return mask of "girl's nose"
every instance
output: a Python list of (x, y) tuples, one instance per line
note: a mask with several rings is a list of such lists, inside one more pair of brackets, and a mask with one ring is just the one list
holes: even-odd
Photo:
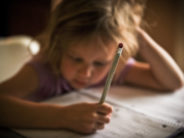
[(93, 72), (93, 66), (91, 65), (84, 65), (80, 68), (79, 72), (80, 76), (84, 78), (88, 78), (91, 77), (91, 76)]

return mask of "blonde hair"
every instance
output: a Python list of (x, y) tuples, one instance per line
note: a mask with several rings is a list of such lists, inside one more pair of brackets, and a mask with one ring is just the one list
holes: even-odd
[(45, 32), (46, 36), (45, 40), (41, 41), (43, 47), (41, 52), (45, 61), (50, 63), (53, 69), (57, 73), (59, 73), (59, 66), (62, 55), (63, 52), (73, 43), (81, 41), (86, 41), (95, 37), (99, 37), (104, 44), (105, 45), (111, 42), (117, 42), (115, 43), (123, 42), (125, 46), (124, 47), (123, 58), (124, 62), (130, 57), (135, 55), (138, 49), (137, 41), (135, 32), (135, 28), (139, 25), (136, 21), (136, 19), (141, 19), (143, 14), (144, 4), (145, 6), (145, 0), (63, 0), (56, 8), (52, 13), (49, 24)]

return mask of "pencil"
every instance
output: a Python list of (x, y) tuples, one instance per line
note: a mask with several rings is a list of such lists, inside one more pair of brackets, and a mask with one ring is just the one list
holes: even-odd
[(123, 44), (121, 43), (119, 43), (117, 51), (113, 60), (113, 62), (110, 70), (108, 74), (106, 82), (104, 88), (101, 98), (99, 102), (101, 104), (103, 104), (105, 100), (107, 93), (108, 92), (111, 85), (112, 80), (117, 66), (119, 59), (119, 58), (121, 55), (123, 48)]

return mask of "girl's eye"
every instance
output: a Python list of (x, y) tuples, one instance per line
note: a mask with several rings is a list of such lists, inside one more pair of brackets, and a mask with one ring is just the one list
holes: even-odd
[(74, 62), (81, 63), (83, 61), (82, 58), (78, 57), (70, 56), (69, 54), (69, 58), (73, 60)]
[(74, 61), (80, 63), (83, 61), (81, 58), (73, 58)]
[(94, 64), (93, 62), (94, 66), (101, 67), (106, 65), (106, 63), (100, 62), (94, 62)]

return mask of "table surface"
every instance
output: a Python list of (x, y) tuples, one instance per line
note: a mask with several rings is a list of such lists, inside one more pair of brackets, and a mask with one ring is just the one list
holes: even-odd
[[(111, 137), (119, 138), (123, 137), (130, 138), (155, 138), (166, 137), (170, 135), (180, 128), (184, 127), (184, 87), (173, 92), (158, 92), (146, 89), (142, 89), (134, 87), (122, 86), (124, 87), (112, 87), (105, 101), (114, 107), (112, 117), (110, 124), (107, 125), (104, 130), (98, 131), (91, 135), (83, 135), (76, 133), (68, 131), (62, 130), (34, 129), (13, 129), (13, 131), (23, 136), (33, 138), (42, 138), (40, 137), (49, 138), (57, 138), (61, 137), (76, 138), (82, 137), (87, 138), (113, 138)], [(98, 102), (101, 96), (102, 88), (96, 89), (85, 89), (78, 92), (72, 92), (72, 93), (50, 99), (44, 102), (52, 104), (59, 104), (66, 105), (85, 101), (92, 102)]]

